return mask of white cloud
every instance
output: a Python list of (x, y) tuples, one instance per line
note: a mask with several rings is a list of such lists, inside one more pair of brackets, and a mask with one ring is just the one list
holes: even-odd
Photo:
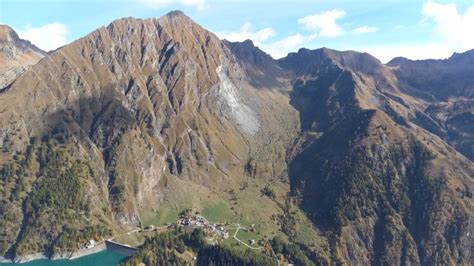
[(298, 23), (302, 24), (307, 30), (315, 32), (320, 36), (325, 37), (337, 37), (342, 35), (346, 32), (343, 28), (336, 23), (337, 20), (343, 18), (347, 13), (343, 10), (336, 9), (328, 11), (321, 13), (308, 16), (298, 19)]
[(422, 12), (426, 19), (431, 20), (435, 22), (435, 30), (434, 34), (446, 45), (453, 51), (463, 51), (474, 48), (474, 35), (471, 33), (474, 25), (474, 4), (468, 7), (464, 14), (460, 14), (455, 3), (445, 4), (440, 4), (433, 1), (428, 1), (423, 5)]
[(296, 51), (300, 48), (306, 43), (314, 39), (316, 36), (315, 34), (307, 36), (302, 35), (298, 33), (287, 37), (283, 39), (267, 44), (263, 45), (262, 48), (265, 52), (269, 53), (272, 57), (276, 59), (281, 58), (285, 56), (290, 52)]
[(37, 27), (33, 27), (30, 25), (26, 25), (25, 29), (19, 30), (17, 32), (20, 38), (28, 40), (35, 45), (43, 50), (48, 51), (53, 50), (66, 44), (67, 42), (67, 36), (69, 32), (68, 28), (63, 24), (55, 22), (56, 23), (47, 24)]
[(218, 33), (216, 34), (222, 39), (226, 39), (231, 42), (242, 41), (249, 39), (253, 41), (255, 45), (259, 46), (270, 38), (276, 35), (276, 31), (272, 28), (268, 27), (256, 31), (252, 31), (252, 25), (249, 23), (245, 23), (238, 31)]
[[(354, 48), (357, 50), (367, 52), (375, 56), (385, 63), (398, 56), (402, 56), (413, 60), (428, 59), (444, 59), (449, 57), (455, 52), (462, 52), (474, 48), (474, 36), (472, 33), (472, 28), (474, 24), (474, 4), (468, 7), (464, 13), (459, 13), (456, 3), (442, 4), (432, 1), (428, 1), (424, 3), (421, 12), (423, 18), (420, 23), (426, 24), (430, 22), (434, 22), (434, 29), (433, 33), (437, 40), (423, 43), (417, 43), (413, 44), (407, 43)], [(397, 25), (393, 28), (400, 31), (407, 26)]]
[(378, 28), (374, 27), (366, 26), (363, 26), (356, 28), (351, 31), (354, 34), (364, 34), (376, 32), (378, 31)]
[(198, 9), (198, 10), (202, 10), (206, 8), (207, 4), (206, 0), (139, 0), (139, 1), (152, 8), (157, 8), (155, 9), (164, 8), (170, 6), (170, 5), (175, 4), (186, 6), (194, 7)]

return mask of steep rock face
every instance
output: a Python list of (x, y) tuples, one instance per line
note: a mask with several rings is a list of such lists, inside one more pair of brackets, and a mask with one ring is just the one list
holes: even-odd
[(387, 65), (393, 68), (404, 90), (412, 94), (416, 93), (427, 100), (436, 99), (445, 101), (453, 97), (473, 97), (473, 86), (474, 78), (470, 74), (474, 71), (473, 67), (474, 57), (474, 49), (461, 54), (455, 54), (449, 58), (444, 60), (411, 60), (403, 58), (396, 58), (390, 61)]
[[(410, 113), (417, 109), (416, 101), (409, 101), (410, 97), (402, 94), (396, 86), (396, 77), (377, 60), (368, 55), (322, 49), (311, 51), (303, 49), (279, 61), (281, 65), (295, 74), (294, 88), (291, 94), (291, 103), (299, 110), (302, 129), (302, 134), (288, 154), (289, 173), (293, 194), (301, 198), (301, 206), (310, 215), (317, 226), (331, 233), (332, 257), (335, 261), (363, 264), (407, 264), (456, 263), (467, 264), (470, 259), (469, 244), (471, 240), (473, 205), (469, 192), (473, 186), (472, 174), (474, 169), (471, 163), (425, 129), (409, 122)], [(396, 109), (403, 100), (404, 107)], [(457, 239), (453, 242), (453, 233)]]
[(285, 87), (285, 79), (288, 79), (283, 70), (272, 57), (256, 47), (250, 39), (243, 42), (231, 42), (224, 40), (224, 42), (230, 50), (240, 61), (246, 74), (247, 80), (252, 85), (257, 88), (267, 88), (276, 87), (278, 88)]
[(395, 58), (388, 64), (393, 70), (398, 79), (400, 88), (408, 94), (422, 98), (425, 102), (420, 111), (414, 117), (415, 122), (425, 127), (449, 143), (472, 161), (474, 158), (474, 129), (472, 128), (474, 116), (474, 104), (473, 100), (474, 96), (474, 78), (472, 74), (474, 71), (474, 51), (473, 50), (460, 54), (455, 54), (451, 57), (445, 60), (424, 60), (414, 61), (403, 58)]
[(46, 53), (35, 46), (28, 41), (20, 39), (15, 31), (6, 25), (0, 25), (0, 91), (22, 73), (29, 66), (34, 64), (40, 60)]

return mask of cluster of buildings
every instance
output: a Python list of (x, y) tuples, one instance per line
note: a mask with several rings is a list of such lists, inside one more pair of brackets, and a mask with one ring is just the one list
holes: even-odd
[(195, 216), (185, 217), (180, 217), (177, 224), (184, 227), (201, 228), (205, 231), (210, 234), (216, 235), (226, 239), (229, 237), (229, 233), (223, 224), (219, 224), (211, 223), (208, 221), (203, 217), (198, 215), (193, 215)]

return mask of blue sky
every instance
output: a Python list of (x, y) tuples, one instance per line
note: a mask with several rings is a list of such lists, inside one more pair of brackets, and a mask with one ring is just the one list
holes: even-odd
[(202, 26), (216, 33), (219, 37), (237, 41), (242, 41), (249, 38), (258, 46), (276, 58), (281, 57), (302, 47), (311, 48), (327, 47), (340, 50), (354, 50), (368, 52), (385, 62), (396, 56), (403, 56), (414, 59), (435, 58), (447, 58), (454, 52), (462, 52), (474, 48), (474, 1), (419, 0), (377, 1), (361, 0), (357, 1), (339, 0), (326, 1), (314, 0), (273, 1), (267, 0), (220, 1), (206, 0), (66, 0), (0, 0), (0, 23), (9, 25), (15, 29), (21, 37), (31, 41), (42, 49), (51, 50), (68, 43), (83, 36), (101, 26), (105, 26), (115, 19), (130, 16), (142, 18), (159, 17), (172, 10), (178, 9), (183, 11)]

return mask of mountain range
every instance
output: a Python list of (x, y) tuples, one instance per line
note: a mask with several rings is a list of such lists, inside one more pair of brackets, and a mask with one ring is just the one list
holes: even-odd
[[(92, 238), (101, 239), (164, 219), (166, 215), (185, 209), (192, 209), (221, 221), (257, 224), (260, 239), (264, 242), (278, 236), (299, 247), (311, 262), (318, 264), (383, 265), (468, 265), (472, 263), (474, 242), (474, 162), (474, 49), (443, 60), (412, 60), (397, 57), (385, 65), (370, 54), (324, 48), (313, 50), (303, 48), (277, 61), (249, 41), (235, 43), (220, 39), (177, 10), (157, 19), (121, 18), (57, 50), (46, 53), (16, 35), (8, 26), (0, 26), (0, 253), (9, 259), (39, 252), (55, 257), (78, 249), (80, 244)], [(292, 261), (291, 255), (283, 254), (283, 260)]]

